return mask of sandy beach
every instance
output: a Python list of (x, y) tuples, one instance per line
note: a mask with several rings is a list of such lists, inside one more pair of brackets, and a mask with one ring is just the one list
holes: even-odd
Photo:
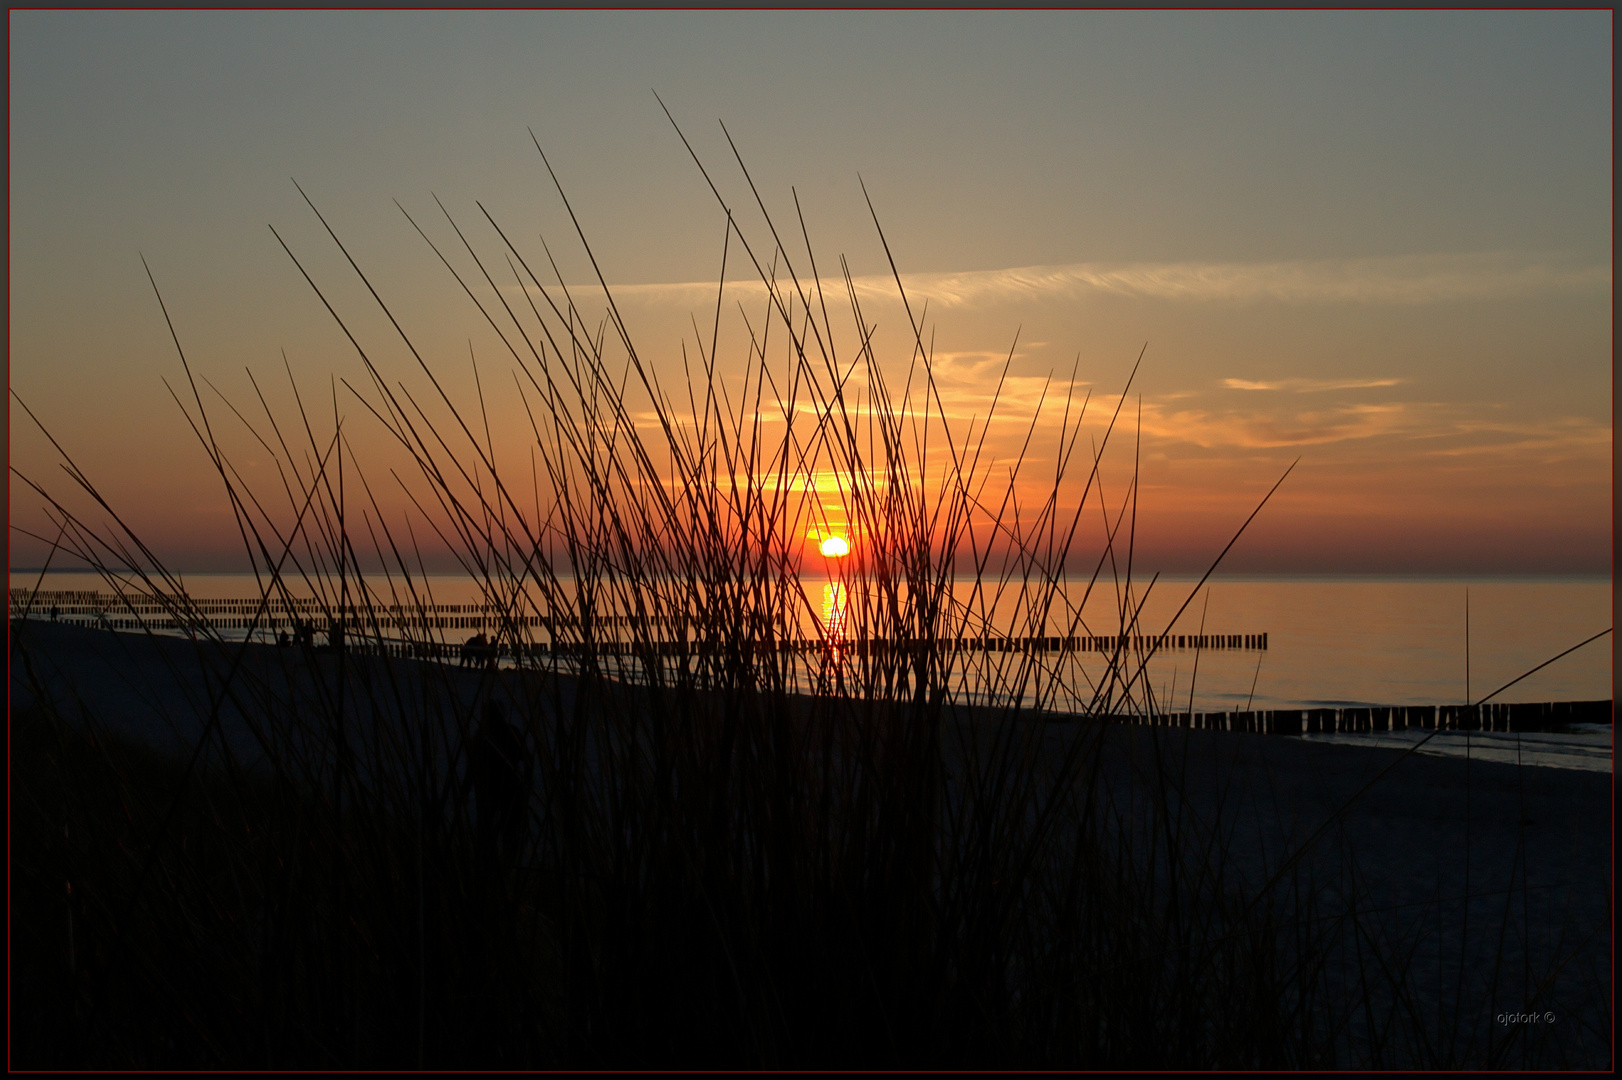
[[(1607, 772), (1516, 765), (1503, 760), (1429, 756), (1394, 746), (1109, 724), (1106, 728), (1103, 779), (1115, 813), (1145, 812), (1148, 799), (1170, 798), (1238, 893), (1285, 879), (1314, 893), (1318, 917), (1343, 933), (1345, 979), (1357, 978), (1355, 958), (1376, 951), (1408, 958), (1407, 978), (1416, 999), (1433, 1002), (1443, 1025), (1466, 1045), (1510, 1037), (1508, 1014), (1551, 1014), (1541, 1035), (1596, 1066), (1608, 1061), (1604, 1016), (1586, 1015), (1609, 994), (1612, 780)], [(222, 645), (32, 622), (13, 635), (10, 654), (10, 707), (42, 706), (68, 718), (90, 717), (113, 732), (177, 754), (188, 752), (217, 710), (223, 736), (244, 763), (263, 762), (267, 744), (257, 713), (267, 699), (296, 703), (301, 695), (330, 693), (339, 656), (254, 645)], [(388, 712), (432, 706), (470, 717), (485, 697), (507, 697), (520, 709), (531, 679), (450, 665), (344, 656), (354, 700), (346, 709), (361, 728)], [(1075, 724), (1046, 724), (1045, 737), (1058, 755)], [(1368, 1032), (1345, 1032), (1351, 1053)]]

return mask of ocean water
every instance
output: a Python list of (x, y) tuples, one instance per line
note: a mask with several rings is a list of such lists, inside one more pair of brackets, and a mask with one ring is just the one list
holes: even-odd
[[(1454, 704), (1481, 697), (1612, 624), (1612, 589), (1609, 579), (1445, 579), (1321, 578), (1214, 578), (1196, 592), (1194, 579), (1159, 579), (1147, 592), (1139, 582), (1128, 599), (1139, 612), (1137, 634), (1267, 634), (1267, 650), (1166, 650), (1150, 660), (1149, 675), (1158, 701), (1172, 709), (1194, 711)], [(1518, 683), (1493, 700), (1504, 703), (1611, 699), (1612, 651), (1609, 635), (1572, 653)], [(1109, 634), (1119, 631), (1119, 606), (1127, 594), (1104, 581), (1094, 585), (1077, 621), (1072, 613), (1053, 611), (1045, 628), (1048, 634)], [(200, 600), (256, 596), (252, 575), (184, 575), (187, 593)], [(837, 585), (808, 580), (806, 610), (857, 634), (852, 602), (841, 603)], [(11, 574), (11, 588), (110, 591), (105, 581), (92, 573)], [(480, 590), (468, 577), (431, 576), (418, 585), (439, 605), (476, 604)], [(976, 596), (967, 583), (958, 583), (954, 596), (973, 610), (987, 609), (987, 624), (1006, 633), (1023, 632), (1003, 614), (1013, 608), (1009, 597)], [(1101, 656), (1077, 653), (1079, 679), (1102, 671)], [(1068, 587), (1072, 610), (1080, 604), (1085, 582)], [(469, 631), (452, 627), (444, 631), (446, 641), (462, 641)]]
[[(1608, 579), (1406, 579), (1312, 578), (1211, 581), (1178, 622), (1179, 631), (1194, 632), (1208, 595), (1207, 625), (1219, 632), (1267, 632), (1267, 651), (1203, 654), (1197, 681), (1193, 680), (1191, 658), (1177, 653), (1158, 662), (1154, 678), (1168, 689), (1161, 696), (1195, 710), (1321, 708), (1378, 705), (1439, 705), (1478, 700), (1545, 661), (1612, 625), (1612, 589)], [(1608, 635), (1532, 675), (1494, 699), (1501, 702), (1600, 700), (1612, 697), (1612, 640)], [(1143, 622), (1169, 619), (1193, 582), (1161, 582), (1167, 596), (1150, 598)]]
[[(1396, 705), (1456, 704), (1480, 698), (1612, 624), (1612, 588), (1607, 579), (1379, 579), (1346, 577), (1214, 579), (1195, 592), (1195, 580), (1162, 578), (1147, 590), (1138, 582), (1130, 595), (1100, 581), (1080, 607), (1085, 582), (1068, 586), (1071, 611), (1051, 611), (1044, 630), (1055, 635), (1115, 634), (1122, 600), (1139, 611), (1136, 634), (1267, 635), (1267, 649), (1166, 649), (1150, 660), (1149, 675), (1158, 701), (1174, 710), (1217, 711)], [(1600, 700), (1612, 697), (1612, 640), (1607, 636), (1534, 673), (1493, 700), (1504, 702)], [(831, 626), (859, 637), (859, 602), (844, 598), (835, 584), (807, 581), (807, 612), (820, 611), (822, 627), (807, 619), (801, 632), (815, 634)], [(1014, 602), (959, 582), (954, 596), (973, 611), (985, 610), (990, 633), (1030, 633), (1029, 623), (1009, 621)], [(186, 591), (196, 599), (252, 598), (258, 591), (252, 575), (184, 575)], [(105, 581), (91, 573), (10, 574), (12, 589), (111, 591)], [(449, 575), (429, 577), (418, 586), (437, 605), (472, 605), (481, 598), (475, 581)], [(1074, 657), (1082, 680), (1102, 671), (1103, 657), (1084, 652)], [(446, 641), (462, 641), (468, 632), (454, 626), (443, 631)]]

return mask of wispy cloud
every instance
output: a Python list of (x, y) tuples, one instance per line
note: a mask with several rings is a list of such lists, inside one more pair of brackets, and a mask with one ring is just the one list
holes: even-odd
[(1144, 434), (1155, 438), (1213, 448), (1222, 447), (1256, 449), (1312, 446), (1405, 433), (1421, 426), (1416, 413), (1424, 409), (1411, 403), (1348, 406), (1320, 411), (1278, 414), (1176, 409), (1164, 409), (1146, 401), (1143, 420)]
[[(1255, 450), (1367, 443), (1396, 458), (1412, 453), (1432, 456), (1497, 455), (1508, 458), (1534, 454), (1539, 460), (1603, 457), (1609, 451), (1612, 428), (1590, 418), (1562, 416), (1505, 421), (1494, 407), (1469, 402), (1390, 402), (1347, 405), (1312, 411), (1224, 411), (1170, 408), (1158, 402), (1144, 402), (1143, 430), (1146, 437), (1210, 449), (1222, 448)], [(1396, 450), (1400, 443), (1407, 443), (1410, 450)]]
[[(1386, 304), (1404, 305), (1504, 299), (1558, 293), (1594, 294), (1609, 291), (1613, 277), (1609, 265), (1583, 264), (1560, 254), (1495, 253), (1414, 255), (1378, 258), (1305, 260), (1252, 263), (1089, 263), (901, 275), (910, 299), (948, 308), (977, 303), (1069, 298), (1094, 294), (1174, 301)], [(712, 282), (613, 285), (617, 297), (650, 301), (714, 304), (716, 285)], [(894, 297), (897, 285), (889, 275), (856, 277), (853, 283), (860, 298)], [(760, 281), (729, 282), (728, 289), (765, 295)], [(845, 296), (845, 282), (824, 280), (823, 291), (834, 296)], [(785, 295), (792, 295), (793, 283), (778, 281)], [(816, 283), (805, 280), (800, 286), (810, 295)]]
[(1356, 379), (1344, 380), (1320, 380), (1293, 378), (1265, 381), (1256, 381), (1233, 378), (1222, 379), (1222, 385), (1229, 389), (1249, 391), (1281, 391), (1299, 393), (1307, 393), (1353, 389), (1363, 389), (1399, 386), (1405, 380), (1394, 378)]

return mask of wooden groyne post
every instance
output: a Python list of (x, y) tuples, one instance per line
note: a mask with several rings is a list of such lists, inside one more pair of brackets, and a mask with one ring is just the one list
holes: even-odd
[(1612, 724), (1615, 704), (1610, 700), (1535, 703), (1494, 703), (1472, 706), (1365, 706), (1334, 708), (1164, 714), (1148, 717), (1123, 717), (1126, 722), (1204, 730), (1292, 736), (1348, 734), (1372, 734), (1407, 731), (1556, 732), (1568, 730), (1572, 724)]

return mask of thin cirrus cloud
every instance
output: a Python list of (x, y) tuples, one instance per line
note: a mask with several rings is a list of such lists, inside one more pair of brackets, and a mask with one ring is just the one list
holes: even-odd
[(1511, 422), (1490, 414), (1495, 410), (1471, 403), (1401, 402), (1347, 404), (1325, 409), (1273, 414), (1171, 409), (1146, 400), (1143, 413), (1143, 434), (1164, 441), (1189, 443), (1206, 448), (1268, 449), (1362, 443), (1379, 445), (1379, 454), (1389, 453), (1395, 442), (1407, 442), (1413, 452), (1442, 457), (1496, 456), (1526, 464), (1534, 454), (1539, 460), (1582, 461), (1602, 465), (1608, 455), (1611, 427), (1589, 418), (1565, 416)]
[(1279, 391), (1299, 393), (1308, 393), (1354, 389), (1364, 389), (1390, 387), (1402, 384), (1405, 380), (1394, 378), (1355, 379), (1345, 380), (1320, 380), (1297, 378), (1261, 381), (1227, 378), (1222, 381), (1222, 385), (1229, 389), (1248, 391)]
[[(1315, 303), (1404, 305), (1501, 300), (1551, 294), (1600, 294), (1611, 289), (1612, 273), (1609, 266), (1580, 264), (1565, 256), (1499, 252), (1495, 253), (1414, 255), (1377, 258), (1304, 260), (1257, 263), (1082, 263), (975, 271), (902, 274), (902, 282), (910, 296), (947, 307), (1004, 301), (1068, 298), (1091, 294), (1172, 301)], [(683, 283), (614, 285), (615, 295), (655, 301), (687, 300), (707, 295), (713, 303), (715, 283)], [(854, 277), (851, 284), (862, 299), (895, 295), (895, 280), (887, 275)], [(729, 282), (731, 288), (764, 290), (759, 281)], [(825, 279), (821, 288), (843, 294), (845, 282)], [(779, 290), (791, 295), (794, 284), (780, 279)], [(809, 292), (815, 283), (802, 280), (800, 287)]]

